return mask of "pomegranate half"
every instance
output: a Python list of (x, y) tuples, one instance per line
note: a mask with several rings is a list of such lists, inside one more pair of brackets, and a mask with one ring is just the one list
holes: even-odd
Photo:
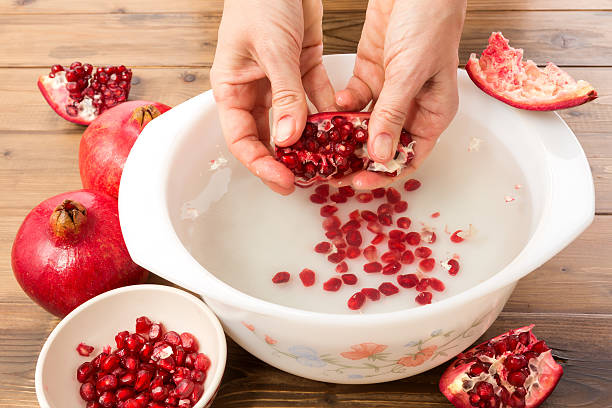
[(287, 166), (295, 175), (295, 184), (302, 187), (306, 187), (317, 182), (345, 176), (357, 171), (363, 170), (383, 172), (390, 176), (397, 176), (414, 157), (414, 142), (410, 134), (406, 130), (402, 130), (395, 158), (384, 164), (375, 162), (369, 158), (367, 148), (369, 112), (323, 112), (308, 116), (301, 138), (292, 146), (275, 148), (276, 159)]
[(43, 201), (28, 214), (17, 233), (12, 249), (11, 258), (14, 275), (23, 289), (31, 298), (48, 311), (58, 316), (64, 316), (80, 304), (97, 295), (115, 288), (144, 282), (148, 276), (148, 271), (135, 264), (131, 259), (124, 242), (119, 224), (117, 200), (106, 194), (89, 190), (79, 190), (61, 194)]
[(131, 148), (146, 125), (155, 118), (171, 108), (161, 103), (145, 101), (130, 101), (119, 105), (104, 112), (92, 122), (85, 131), (81, 139), (79, 151), (79, 168), (83, 187), (104, 192), (114, 197), (118, 197), (119, 184), (124, 165)]
[(540, 68), (531, 60), (523, 61), (523, 50), (510, 47), (509, 42), (500, 32), (493, 32), (489, 38), (488, 47), (482, 52), (480, 59), (472, 53), (466, 65), (466, 71), (474, 83), (483, 91), (501, 101), (518, 108), (529, 110), (545, 111), (563, 109), (583, 104), (597, 98), (597, 92), (589, 83), (583, 80), (576, 81), (567, 73), (552, 63), (548, 63), (545, 68)]
[(469, 407), (490, 408), (537, 408), (552, 392), (563, 373), (563, 368), (553, 359), (551, 351), (543, 341), (536, 338), (532, 332), (533, 325), (508, 332), (481, 344), (459, 355), (444, 373), (439, 383), (440, 390), (455, 407), (465, 408)]

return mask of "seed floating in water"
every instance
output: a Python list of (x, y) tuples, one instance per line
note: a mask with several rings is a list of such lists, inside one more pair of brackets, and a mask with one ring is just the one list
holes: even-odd
[(415, 258), (415, 257), (412, 251), (410, 250), (406, 250), (404, 253), (403, 251), (400, 261), (403, 264), (411, 264), (414, 262)]
[(389, 187), (386, 192), (387, 201), (392, 204), (394, 204), (400, 201), (401, 199), (401, 194), (395, 188), (391, 187)]
[(397, 277), (397, 281), (399, 285), (405, 288), (412, 288), (416, 286), (418, 284), (419, 280), (416, 274), (406, 274), (404, 275), (398, 275)]
[(327, 242), (319, 242), (315, 247), (315, 252), (323, 254), (328, 254), (331, 250), (332, 246), (331, 243)]
[(356, 196), (357, 201), (358, 201), (361, 203), (366, 203), (371, 202), (374, 198), (373, 194), (369, 193), (361, 193)]
[(432, 254), (432, 250), (430, 248), (426, 247), (417, 247), (414, 252), (415, 255), (420, 258), (427, 258)]
[(382, 265), (378, 262), (372, 262), (368, 263), (363, 266), (364, 271), (368, 273), (374, 273), (381, 272), (382, 270)]
[(385, 196), (386, 192), (385, 188), (376, 188), (378, 189), (371, 190), (371, 192), (374, 198), (381, 198)]
[(421, 235), (417, 232), (412, 232), (406, 233), (405, 242), (412, 246), (418, 246), (421, 241)]
[(373, 301), (375, 301), (379, 300), (381, 296), (379, 290), (375, 288), (362, 288), (361, 293), (362, 293), (369, 299)]
[(434, 269), (435, 265), (435, 259), (431, 258), (426, 258), (428, 259), (424, 259), (419, 262), (419, 267), (422, 271), (426, 272), (430, 272)]
[(348, 270), (348, 266), (346, 262), (345, 261), (341, 261), (336, 267), (336, 272), (339, 273), (346, 273)]
[(312, 194), (310, 197), (310, 199), (313, 203), (320, 204), (327, 202), (327, 198), (323, 196), (316, 194)]
[(403, 229), (407, 229), (410, 227), (411, 223), (411, 222), (410, 218), (406, 217), (401, 217), (397, 219), (397, 225), (398, 227)]
[(433, 296), (432, 293), (428, 292), (421, 292), (416, 296), (415, 300), (418, 304), (423, 305), (425, 305), (430, 304)]
[(356, 275), (348, 273), (343, 275), (342, 274), (341, 280), (347, 285), (354, 285), (356, 284), (358, 280)]
[(364, 294), (360, 292), (357, 292), (350, 297), (347, 303), (349, 309), (353, 310), (357, 310), (361, 308), (363, 305), (366, 299)]
[(451, 259), (447, 262), (448, 268), (448, 273), (453, 276), (458, 274), (457, 273), (459, 272), (460, 268), (460, 266), (457, 260), (453, 259)]
[(323, 197), (327, 197), (329, 194), (330, 188), (329, 184), (324, 184), (317, 186), (315, 189), (315, 193)]
[(289, 281), (290, 277), (290, 276), (289, 272), (283, 271), (275, 274), (272, 279), (272, 282), (276, 284), (284, 283)]
[(323, 284), (323, 289), (327, 291), (331, 291), (334, 292), (339, 290), (342, 284), (342, 280), (338, 278), (331, 278)]
[(457, 230), (451, 235), (450, 240), (455, 243), (459, 243), (465, 240), (464, 239), (464, 238), (459, 235), (462, 233), (462, 230)]
[(405, 212), (408, 208), (408, 203), (405, 201), (400, 201), (394, 204), (394, 209), (395, 213), (401, 213)]
[(378, 290), (383, 294), (387, 296), (390, 296), (398, 293), (399, 289), (393, 284), (389, 282), (384, 282), (379, 286)]
[(338, 211), (338, 207), (337, 207), (333, 205), (325, 205), (321, 207), (320, 211), (320, 215), (323, 217), (329, 217), (333, 215), (334, 213)]
[(407, 191), (413, 191), (419, 188), (421, 185), (420, 181), (419, 181), (415, 179), (409, 179), (404, 185), (404, 189)]
[(300, 272), (299, 277), (305, 287), (309, 287), (315, 284), (315, 273), (312, 269), (305, 268)]

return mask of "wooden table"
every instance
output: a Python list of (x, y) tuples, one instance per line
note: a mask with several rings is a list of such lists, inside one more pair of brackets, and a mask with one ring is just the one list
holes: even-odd
[[(134, 84), (131, 98), (157, 100), (173, 105), (208, 89), (222, 0), (175, 0), (171, 1), (121, 0), (76, 1), (60, 0), (4, 0), (0, 2), (0, 407), (35, 407), (34, 368), (41, 345), (59, 321), (30, 301), (13, 278), (10, 263), (10, 248), (15, 234), (25, 214), (41, 200), (58, 193), (80, 188), (77, 160), (78, 142), (84, 128), (64, 122), (50, 110), (36, 88), (35, 79), (55, 63), (67, 64), (76, 59), (96, 64), (122, 63), (134, 68)], [(543, 407), (612, 407), (612, 394), (612, 148), (612, 0), (471, 0), (460, 49), (462, 65), (472, 51), (482, 50), (491, 31), (500, 30), (539, 64), (553, 60), (577, 77), (590, 81), (601, 95), (595, 102), (560, 113), (581, 140), (591, 164), (597, 193), (595, 221), (585, 233), (553, 259), (521, 281), (502, 314), (485, 337), (534, 322), (537, 335), (547, 339), (564, 365), (565, 373), (557, 389)], [(253, 357), (230, 341), (228, 365), (215, 407), (296, 407), (446, 407), (451, 406), (436, 389), (442, 367), (409, 379), (384, 384), (361, 386), (325, 384), (298, 378), (271, 367)], [(325, 53), (355, 52), (363, 20), (366, 0), (325, 0)]]

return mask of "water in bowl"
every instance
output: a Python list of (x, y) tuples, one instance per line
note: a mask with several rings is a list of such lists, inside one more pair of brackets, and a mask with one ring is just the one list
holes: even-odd
[[(270, 302), (301, 309), (330, 313), (377, 313), (419, 307), (415, 300), (416, 290), (400, 288), (398, 293), (375, 302), (369, 301), (357, 312), (347, 309), (347, 299), (363, 287), (377, 287), (384, 281), (396, 283), (396, 275), (367, 274), (363, 271), (364, 257), (348, 260), (349, 272), (357, 275), (359, 280), (355, 286), (343, 285), (338, 292), (325, 292), (322, 287), (327, 279), (340, 276), (326, 256), (313, 252), (314, 245), (326, 239), (321, 224), (320, 207), (309, 200), (312, 189), (298, 189), (290, 196), (282, 197), (270, 191), (226, 152), (220, 151), (227, 160), (215, 161), (208, 172), (201, 173), (202, 189), (181, 207), (181, 239), (189, 251), (204, 267), (218, 278), (240, 291)], [(517, 255), (526, 243), (532, 230), (532, 212), (530, 194), (518, 165), (502, 144), (485, 129), (475, 129), (468, 125), (469, 121), (456, 121), (454, 126), (442, 136), (427, 162), (411, 176), (422, 182), (422, 187), (412, 192), (405, 191), (401, 182), (395, 185), (410, 206), (401, 216), (412, 218), (411, 230), (420, 231), (424, 226), (436, 231), (437, 241), (430, 247), (437, 262), (435, 269), (426, 275), (442, 280), (447, 288), (442, 292), (433, 292), (433, 302), (438, 302), (472, 287), (497, 273)], [(357, 208), (374, 210), (386, 199), (378, 199), (368, 204), (360, 204), (352, 197), (346, 204), (339, 204), (338, 216), (345, 222), (350, 211)], [(439, 263), (458, 255), (461, 268), (457, 276), (451, 276)], [(316, 271), (315, 286), (305, 288), (297, 276), (306, 267)], [(459, 244), (450, 242), (450, 233), (459, 229), (468, 230), (471, 224), (473, 235)], [(276, 286), (270, 279), (279, 271), (291, 272), (291, 281)], [(416, 263), (404, 265), (399, 274), (416, 273)], [(374, 235), (363, 228), (364, 248)], [(384, 243), (378, 246), (380, 255), (388, 248)], [(439, 218), (430, 217), (438, 211)], [(218, 157), (204, 158), (212, 161)]]

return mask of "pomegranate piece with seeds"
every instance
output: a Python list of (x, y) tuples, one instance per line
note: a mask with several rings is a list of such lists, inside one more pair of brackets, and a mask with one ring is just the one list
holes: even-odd
[[(414, 158), (413, 147), (414, 143), (409, 133), (405, 129), (401, 132), (399, 145), (394, 159), (385, 164), (373, 162), (367, 154), (366, 144), (368, 137), (368, 124), (370, 113), (366, 112), (323, 112), (308, 116), (301, 138), (293, 146), (275, 148), (276, 159), (287, 166), (295, 175), (295, 184), (304, 187), (311, 185), (317, 181), (343, 177), (357, 171), (364, 170), (383, 172), (388, 175), (395, 176)], [(339, 192), (335, 198), (343, 197), (344, 201), (336, 201), (333, 194), (330, 199), (337, 202), (345, 202), (347, 197), (344, 193), (350, 191), (346, 189)]]
[(121, 103), (127, 101), (131, 86), (132, 74), (131, 70), (122, 65), (95, 68), (90, 64), (83, 64), (79, 62), (74, 62), (68, 67), (57, 65), (52, 66), (49, 74), (40, 76), (38, 80), (38, 87), (46, 101), (57, 114), (68, 121), (82, 125), (88, 125), (99, 115), (104, 111)]
[(507, 104), (522, 109), (544, 111), (562, 109), (580, 105), (596, 98), (598, 93), (588, 82), (581, 80), (577, 81), (564, 71), (554, 64), (549, 62), (544, 68), (540, 68), (531, 60), (523, 60), (523, 50), (510, 47), (509, 42), (500, 32), (492, 32), (488, 42), (488, 47), (482, 52), (480, 59), (472, 53), (466, 65), (466, 70), (469, 76), (476, 85), (487, 94)]
[(534, 408), (539, 406), (552, 392), (563, 373), (562, 367), (553, 359), (551, 350), (547, 347), (544, 341), (538, 340), (532, 332), (533, 325), (511, 331), (494, 338), (458, 355), (456, 360), (449, 366), (441, 378), (439, 384), (440, 390), (455, 407), (515, 407)]

